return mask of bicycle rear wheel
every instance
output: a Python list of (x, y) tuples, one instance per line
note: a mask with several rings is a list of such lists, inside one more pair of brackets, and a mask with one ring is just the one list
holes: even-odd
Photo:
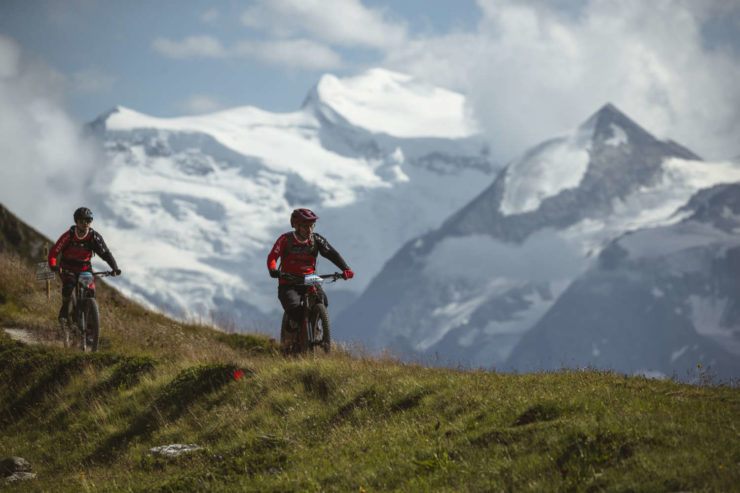
[(87, 325), (86, 320), (86, 316), (84, 307), (84, 301), (79, 301), (83, 306), (79, 306), (76, 310), (76, 318), (75, 322), (77, 326), (77, 332), (76, 336), (80, 338), (80, 348), (83, 352), (87, 351), (87, 343), (85, 335)]
[(86, 326), (81, 334), (84, 341), (83, 351), (95, 352), (98, 350), (100, 325), (99, 320), (99, 310), (97, 302), (94, 298), (90, 298), (85, 301), (82, 311)]
[(331, 346), (331, 337), (329, 316), (326, 308), (324, 305), (319, 303), (312, 308), (311, 317), (314, 339), (312, 350), (316, 347), (319, 347), (323, 349), (325, 353), (329, 353)]

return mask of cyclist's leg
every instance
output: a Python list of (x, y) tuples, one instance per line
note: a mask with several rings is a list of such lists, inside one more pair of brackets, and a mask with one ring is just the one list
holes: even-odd
[[(286, 285), (281, 285), (278, 289), (278, 297), (284, 310), (290, 321), (299, 320), (301, 316), (300, 295), (294, 286)], [(285, 323), (281, 325), (280, 345), (281, 351), (286, 355), (296, 343), (299, 333), (297, 329), (289, 330)]]
[(74, 289), (74, 277), (67, 274), (62, 277), (62, 304), (58, 316), (60, 323), (65, 323), (69, 318), (69, 307), (72, 293)]
[(299, 327), (303, 313), (300, 305), (301, 295), (302, 294), (296, 286), (288, 285), (281, 285), (278, 289), (278, 297), (284, 310), (287, 314), (294, 327)]
[(299, 332), (297, 331), (290, 331), (286, 329), (285, 325), (281, 325), (280, 346), (280, 350), (282, 354), (289, 354), (294, 351), (294, 348), (297, 343)]

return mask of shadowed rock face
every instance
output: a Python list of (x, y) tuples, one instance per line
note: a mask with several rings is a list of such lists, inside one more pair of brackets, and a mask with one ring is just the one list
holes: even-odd
[(702, 191), (696, 194), (683, 209), (693, 211), (691, 218), (693, 220), (711, 224), (714, 227), (728, 233), (735, 233), (738, 226), (737, 221), (737, 216), (740, 216), (740, 184), (732, 184), (713, 187)]
[[(692, 198), (684, 209), (694, 210), (692, 215), (675, 225), (638, 231), (615, 240), (601, 253), (598, 264), (569, 287), (548, 312), (522, 339), (507, 361), (507, 365), (523, 371), (538, 369), (556, 369), (566, 366), (591, 366), (629, 373), (646, 370), (680, 378), (695, 377), (698, 363), (714, 376), (724, 380), (740, 376), (740, 240), (735, 233), (740, 227), (740, 185), (732, 184), (701, 191)], [(668, 236), (672, 239), (673, 248), (661, 248), (657, 241)]]
[(573, 284), (539, 322), (525, 335), (509, 357), (505, 366), (521, 371), (554, 370), (566, 367), (592, 367), (613, 370), (629, 374), (639, 372), (657, 373), (682, 379), (699, 364), (712, 369), (714, 375), (724, 379), (740, 374), (737, 358), (727, 351), (718, 343), (697, 333), (689, 317), (677, 311), (675, 301), (670, 299), (656, 299), (654, 288), (648, 279), (630, 276), (628, 272), (595, 272)]
[(45, 244), (50, 243), (45, 237), (19, 219), (0, 203), (0, 252), (11, 252), (20, 255), (24, 258), (31, 261), (42, 260), (44, 253), (44, 248)]

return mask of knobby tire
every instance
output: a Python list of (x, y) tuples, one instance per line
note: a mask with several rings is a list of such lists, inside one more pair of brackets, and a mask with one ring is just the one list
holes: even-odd
[(330, 353), (331, 343), (331, 336), (329, 316), (325, 305), (319, 303), (314, 305), (311, 312), (311, 318), (314, 335), (314, 343), (311, 349), (312, 353), (316, 347), (320, 347), (326, 353)]
[(83, 332), (83, 338), (85, 341), (86, 351), (95, 352), (98, 350), (100, 325), (99, 320), (99, 310), (97, 302), (95, 298), (90, 298), (85, 300), (84, 311), (84, 318), (86, 322), (86, 326), (87, 332)]
[(79, 300), (79, 304), (77, 308), (78, 324), (78, 335), (80, 339), (80, 348), (83, 352), (87, 352), (87, 342), (85, 334), (86, 334), (87, 324), (84, 304), (84, 300)]
[[(326, 307), (322, 304), (315, 304), (311, 311), (310, 320), (304, 317), (302, 327), (299, 329), (294, 341), (287, 349), (287, 354), (293, 355), (310, 353), (314, 354), (317, 347), (323, 349), (324, 353), (329, 353), (331, 345), (331, 337), (329, 317)], [(305, 328), (309, 323), (314, 331), (314, 340), (313, 345), (309, 343)], [(288, 318), (286, 313), (284, 313), (281, 325), (281, 334), (285, 332), (288, 328)]]
[[(67, 312), (62, 314), (65, 318), (64, 322), (61, 323), (63, 341), (63, 345), (65, 349), (73, 347), (74, 340), (74, 328), (70, 325), (77, 322), (73, 320), (70, 323), (70, 309), (68, 308)], [(74, 293), (72, 293), (69, 307), (71, 307), (71, 313), (74, 315), (76, 312), (76, 299)]]

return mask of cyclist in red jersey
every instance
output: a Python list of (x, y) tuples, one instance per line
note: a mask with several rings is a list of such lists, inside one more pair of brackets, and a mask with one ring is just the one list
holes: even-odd
[[(75, 225), (63, 233), (49, 252), (48, 261), (51, 270), (56, 271), (62, 270), (67, 272), (62, 272), (62, 304), (58, 316), (60, 324), (68, 323), (69, 305), (74, 288), (75, 276), (71, 273), (91, 270), (91, 259), (94, 253), (107, 262), (113, 272), (113, 276), (121, 275), (121, 271), (101, 235), (90, 227), (93, 217), (92, 211), (85, 207), (80, 207), (74, 213)], [(56, 263), (59, 256), (59, 264)]]
[[(292, 212), (290, 222), (295, 231), (290, 231), (281, 235), (275, 243), (267, 258), (267, 266), (271, 277), (278, 278), (281, 271), (290, 274), (306, 275), (315, 273), (316, 261), (319, 254), (328, 259), (343, 271), (344, 279), (352, 279), (354, 273), (338, 252), (333, 248), (323, 236), (313, 232), (318, 216), (308, 209), (297, 209)], [(278, 297), (289, 318), (289, 324), (292, 329), (293, 334), (281, 334), (281, 346), (288, 343), (287, 338), (294, 337), (299, 326), (302, 314), (300, 304), (300, 298), (305, 287), (298, 286), (285, 279), (280, 279), (278, 287)], [(324, 292), (319, 286), (320, 294), (326, 305), (328, 301)], [(280, 267), (276, 264), (280, 258)]]

